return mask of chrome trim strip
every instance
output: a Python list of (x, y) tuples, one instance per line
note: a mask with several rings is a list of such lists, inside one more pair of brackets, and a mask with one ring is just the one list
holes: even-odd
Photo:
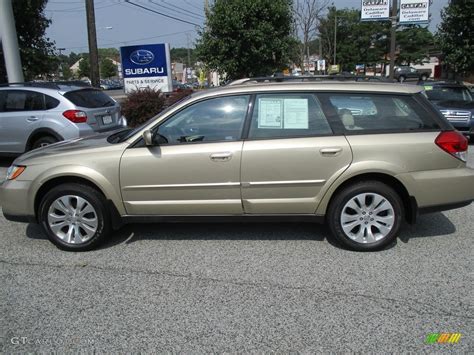
[(309, 185), (313, 184), (317, 185), (325, 183), (326, 180), (320, 179), (322, 180), (301, 180), (279, 181), (258, 181), (242, 183), (243, 188), (244, 187), (261, 186), (265, 186), (286, 185)]
[(151, 185), (137, 185), (127, 186), (122, 189), (124, 190), (148, 189), (173, 188), (184, 188), (215, 187), (225, 187), (240, 186), (240, 183), (236, 182), (226, 182), (224, 183), (207, 183), (185, 184), (173, 184)]

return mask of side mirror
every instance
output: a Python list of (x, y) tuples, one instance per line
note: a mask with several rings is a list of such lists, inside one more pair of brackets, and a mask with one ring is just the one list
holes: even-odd
[(152, 130), (145, 130), (142, 135), (143, 138), (146, 146), (153, 146), (153, 135), (151, 131)]

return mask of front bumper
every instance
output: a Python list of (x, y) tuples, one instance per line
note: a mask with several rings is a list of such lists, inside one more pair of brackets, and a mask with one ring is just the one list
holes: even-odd
[(31, 222), (36, 223), (34, 206), (30, 205), (31, 198), (30, 191), (31, 181), (9, 180), (0, 184), (0, 205), (5, 218), (12, 221), (21, 222)]

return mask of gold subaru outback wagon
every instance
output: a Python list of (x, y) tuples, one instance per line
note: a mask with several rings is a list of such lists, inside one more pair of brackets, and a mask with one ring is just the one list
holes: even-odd
[(339, 244), (354, 250), (377, 250), (394, 241), (403, 220), (413, 224), (419, 213), (462, 207), (474, 201), (474, 170), (466, 167), (467, 141), (424, 97), (420, 87), (383, 83), (329, 82), (250, 83), (230, 86), (195, 94), (180, 102), (136, 129), (62, 142), (32, 151), (15, 160), (0, 188), (0, 199), (4, 215), (8, 220), (39, 223), (53, 243), (65, 250), (80, 251), (94, 248), (123, 223), (134, 222), (253, 220), (276, 221), (326, 221)]

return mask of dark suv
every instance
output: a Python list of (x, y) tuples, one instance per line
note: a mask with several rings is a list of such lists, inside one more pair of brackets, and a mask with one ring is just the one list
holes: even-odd
[(441, 112), (457, 130), (470, 137), (471, 141), (474, 141), (474, 102), (472, 94), (468, 88), (461, 84), (453, 82), (426, 82), (422, 84), (425, 88), (425, 92), (428, 98)]

